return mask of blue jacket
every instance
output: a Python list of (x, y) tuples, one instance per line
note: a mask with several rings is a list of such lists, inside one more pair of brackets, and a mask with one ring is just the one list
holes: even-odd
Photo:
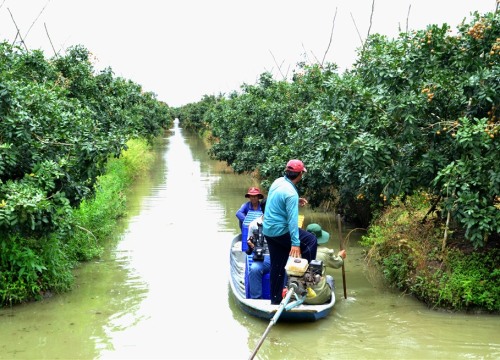
[(263, 225), (263, 232), (265, 236), (275, 237), (290, 233), (292, 246), (300, 246), (298, 227), (298, 207), (299, 195), (296, 187), (287, 177), (281, 177), (274, 181), (269, 190), (266, 203), (264, 220)]

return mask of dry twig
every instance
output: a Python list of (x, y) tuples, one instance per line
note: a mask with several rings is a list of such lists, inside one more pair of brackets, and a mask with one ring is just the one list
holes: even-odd
[(52, 41), (48, 32), (48, 30), (46, 25), (44, 22), (44, 27), (48, 38), (52, 48), (54, 52), (54, 56), (58, 56), (58, 54), (55, 49), (53, 45)]
[(38, 15), (33, 22), (24, 36), (24, 39), (26, 39), (29, 33), (36, 22), (43, 12), (50, 1), (50, 0), (44, 5), (44, 6)]
[(28, 51), (28, 49), (23, 39), (19, 29), (15, 20), (12, 13), (8, 7), (7, 9), (9, 12), (12, 20), (16, 28), (17, 32), (16, 36), (14, 40), (14, 44), (17, 39), (18, 35), (19, 37), (21, 42), (24, 46), (26, 51)]
[(363, 41), (360, 33), (354, 18), (353, 17), (352, 13), (350, 13), (352, 21), (353, 21), (355, 28), (361, 43), (361, 45), (363, 45)]
[(409, 29), (409, 17), (411, 8), (411, 4), (410, 3), (408, 10), (406, 21), (406, 33), (408, 33)]
[[(372, 3), (372, 7), (371, 11), (369, 27), (367, 33), (366, 39), (368, 39), (370, 35), (373, 19), (374, 10), (375, 0), (373, 0)], [(362, 52), (364, 52), (364, 49), (366, 45), (366, 41), (365, 41)]]
[(274, 61), (278, 68), (278, 70), (285, 81), (286, 77), (283, 73), (281, 69), (282, 64), (283, 66), (283, 61), (281, 65), (278, 64), (274, 55), (270, 50), (271, 56), (272, 56)]
[(333, 19), (331, 32), (329, 41), (328, 46), (323, 57), (323, 59), (320, 65), (323, 66), (325, 59), (331, 45), (333, 34), (334, 29), (335, 25), (335, 22), (337, 14), (337, 8), (336, 8), (334, 17)]

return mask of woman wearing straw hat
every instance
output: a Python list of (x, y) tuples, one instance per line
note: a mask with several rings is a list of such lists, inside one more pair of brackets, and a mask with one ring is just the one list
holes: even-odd
[(236, 213), (236, 217), (238, 218), (239, 222), (240, 230), (243, 226), (243, 223), (249, 212), (255, 212), (257, 216), (253, 217), (256, 218), (263, 213), (260, 200), (262, 200), (264, 197), (259, 188), (257, 187), (250, 187), (244, 197), (249, 199), (249, 201), (245, 202)]

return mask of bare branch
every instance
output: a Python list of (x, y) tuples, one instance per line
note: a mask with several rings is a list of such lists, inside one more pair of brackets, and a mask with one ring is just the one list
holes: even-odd
[(350, 13), (352, 21), (353, 21), (356, 31), (360, 40), (361, 45), (363, 46), (364, 43), (362, 39), (361, 35), (354, 19), (352, 15), (352, 13)]
[(331, 45), (333, 34), (334, 29), (335, 25), (335, 22), (337, 14), (337, 8), (336, 8), (334, 17), (333, 19), (331, 32), (329, 42), (326, 50), (321, 63), (322, 68), (327, 54)]
[(283, 60), (279, 67), (281, 69), (283, 67), (285, 60)]
[[(278, 68), (278, 70), (283, 78), (283, 79), (287, 79), (286, 78), (282, 72), (281, 70), (281, 66), (277, 63), (276, 59), (273, 53), (270, 50), (270, 52), (272, 56), (274, 61)], [(282, 63), (283, 65), (283, 62)]]
[(36, 133), (32, 132), (31, 134), (36, 138), (43, 144), (57, 145), (64, 146), (74, 147), (75, 146), (74, 144), (57, 142), (58, 141), (52, 141), (46, 140), (37, 135)]
[[(370, 20), (369, 27), (367, 33), (366, 39), (368, 39), (370, 35), (372, 25), (373, 21), (373, 17), (374, 11), (375, 0), (373, 0), (372, 3), (372, 7), (370, 16)], [(366, 40), (363, 44), (361, 51), (361, 55), (363, 55), (364, 52), (366, 47)]]
[(74, 225), (78, 228), (85, 231), (89, 234), (96, 240), (97, 240), (97, 239), (93, 233), (89, 230), (81, 226), (77, 225)]
[(311, 51), (312, 56), (314, 57), (317, 63), (321, 66), (322, 66), (319, 60), (313, 52)]
[[(304, 50), (306, 63), (307, 61), (310, 64), (313, 62), (310, 60), (306, 50), (303, 44), (302, 43), (302, 47)], [(320, 65), (320, 62), (316, 55), (315, 55), (313, 51), (310, 52), (310, 53), (315, 60), (318, 65)]]
[(406, 33), (408, 33), (409, 29), (409, 19), (411, 7), (411, 5), (410, 3), (408, 10), (406, 22)]
[(68, 39), (65, 39), (67, 40), (63, 42), (60, 47), (58, 51), (57, 50), (57, 54), (59, 54), (64, 51), (66, 51), (66, 43)]
[(24, 37), (24, 39), (26, 39), (30, 31), (34, 25), (45, 9), (48, 4), (49, 4), (50, 0), (47, 1), (47, 2), (42, 9), (29, 28)]
[(288, 73), (289, 75), (291, 65), (289, 63), (288, 68), (286, 72), (286, 77), (284, 79), (285, 81), (288, 77)]
[[(305, 48), (303, 43), (301, 44), (304, 51), (305, 59), (306, 62), (310, 62), (307, 52), (307, 50)], [(314, 57), (314, 54), (312, 52), (310, 53), (313, 54)]]
[(44, 23), (44, 27), (46, 31), (46, 33), (52, 48), (54, 52), (54, 56), (58, 57), (58, 54), (55, 49), (54, 47), (47, 28), (46, 23)]
[(6, 9), (9, 11), (12, 20), (16, 28), (17, 32), (15, 40), (17, 40), (17, 36), (19, 36), (21, 42), (24, 46), (26, 51), (28, 51), (28, 49), (22, 37), (19, 29), (9, 8)]
[(373, 16), (374, 12), (374, 8), (375, 0), (373, 0), (372, 3), (372, 8), (370, 18), (370, 23), (366, 39), (367, 37), (367, 40), (370, 35), (370, 33), (372, 25)]
[(451, 216), (451, 212), (449, 211), (448, 210), (447, 217), (444, 234), (442, 242), (442, 246), (441, 250), (443, 253), (446, 247), (446, 244), (448, 235), (449, 225)]

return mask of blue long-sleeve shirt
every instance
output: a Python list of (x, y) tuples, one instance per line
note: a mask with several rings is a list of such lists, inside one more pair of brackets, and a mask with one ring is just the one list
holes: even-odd
[[(249, 211), (254, 211), (251, 201), (250, 201), (243, 203), (239, 210), (235, 214), (239, 221), (239, 225), (241, 230), (244, 221)], [(262, 212), (260, 200), (259, 202), (258, 208), (256, 211)]]
[(298, 207), (299, 195), (296, 187), (287, 177), (281, 177), (274, 181), (269, 190), (265, 210), (263, 226), (263, 232), (265, 236), (275, 237), (283, 235), (288, 232), (290, 233), (292, 246), (300, 246), (298, 227)]

